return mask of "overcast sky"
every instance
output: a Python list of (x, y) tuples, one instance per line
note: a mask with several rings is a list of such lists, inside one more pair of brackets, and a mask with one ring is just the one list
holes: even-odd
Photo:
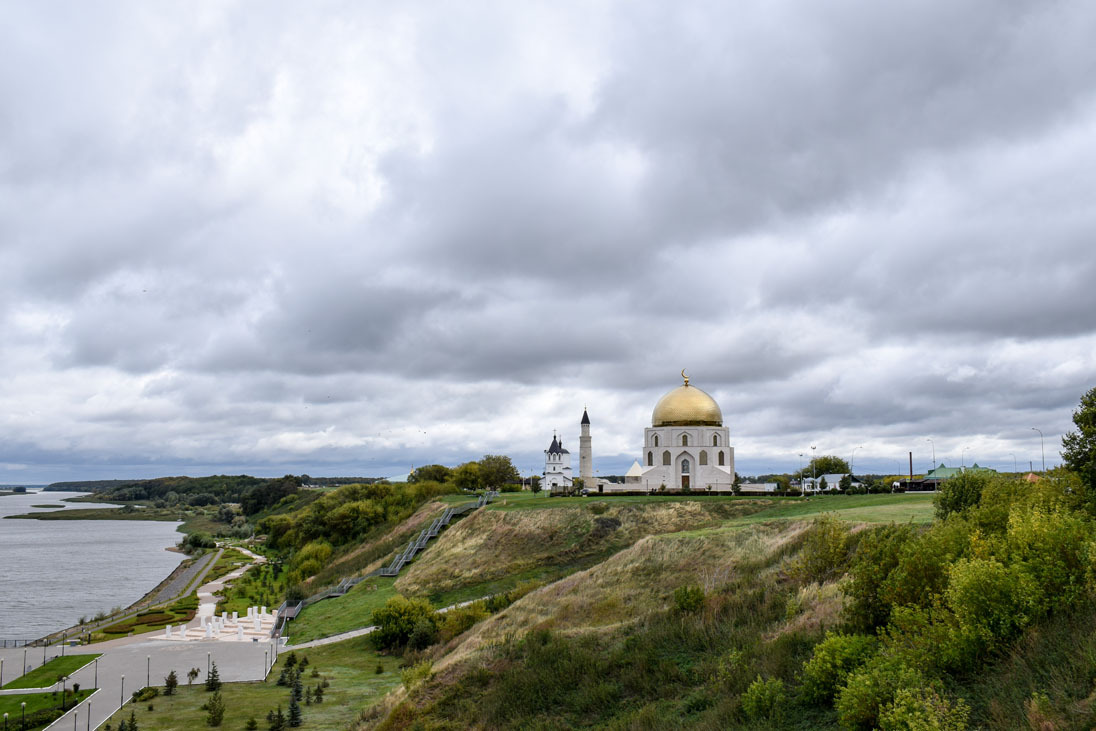
[(229, 472), (388, 476), (427, 462), (454, 464), (489, 453), (509, 453), (524, 472), (539, 471), (554, 429), (577, 455), (579, 417), (588, 405), (599, 473), (623, 473), (635, 458), (657, 397), (679, 384), (681, 368), (722, 406), (742, 475), (797, 468), (802, 453), (854, 455), (856, 471), (905, 471), (910, 450), (919, 473), (937, 463), (1040, 468), (1039, 427), (1054, 465), (1074, 407), (1096, 380), (1096, 8), (1086, 2), (462, 2), (135, 2), (0, 3), (0, 483)]

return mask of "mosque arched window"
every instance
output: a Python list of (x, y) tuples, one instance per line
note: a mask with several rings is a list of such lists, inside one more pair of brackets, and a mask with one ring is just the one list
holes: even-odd
[(690, 473), (690, 464), (688, 459), (683, 459), (681, 465), (681, 474), (686, 475)]
[(717, 434), (712, 436), (712, 446), (719, 446), (719, 438)]
[(669, 451), (664, 451), (662, 456), (663, 458), (663, 465), (671, 465), (671, 455)]
[(659, 444), (659, 438), (657, 434), (653, 436), (653, 446), (658, 448)]
[(653, 466), (653, 452), (649, 451), (647, 455), (647, 465), (649, 466)]
[(718, 453), (718, 462), (719, 466), (725, 466), (725, 460), (724, 453), (721, 449)]
[(688, 435), (686, 434), (682, 434), (681, 439), (681, 445), (684, 446), (688, 446)]
[(708, 455), (707, 451), (701, 451), (699, 455), (699, 465), (703, 466), (708, 464)]

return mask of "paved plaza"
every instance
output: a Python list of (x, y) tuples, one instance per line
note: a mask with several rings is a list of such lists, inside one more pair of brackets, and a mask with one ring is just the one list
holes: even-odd
[[(24, 657), (30, 670), (57, 656), (102, 653), (100, 658), (72, 674), (67, 686), (78, 683), (85, 688), (99, 687), (98, 691), (48, 728), (60, 730), (96, 728), (128, 701), (133, 692), (147, 685), (162, 686), (169, 671), (174, 670), (181, 684), (186, 683), (189, 669), (197, 668), (200, 673), (195, 683), (203, 683), (210, 664), (216, 663), (221, 680), (225, 682), (264, 680), (279, 651), (269, 636), (275, 618), (268, 608), (255, 607), (242, 616), (230, 614), (215, 615), (216, 594), (229, 582), (242, 574), (248, 567), (241, 567), (222, 578), (199, 587), (199, 610), (194, 619), (186, 625), (160, 631), (79, 647), (40, 647), (0, 649), (4, 664), (3, 682), (8, 682), (23, 674)], [(245, 551), (256, 563), (265, 559)], [(0, 691), (4, 694), (26, 693), (26, 690)]]

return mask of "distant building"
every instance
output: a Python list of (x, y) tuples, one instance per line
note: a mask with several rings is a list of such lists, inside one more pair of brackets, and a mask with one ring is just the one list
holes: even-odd
[(552, 443), (545, 453), (545, 464), (543, 482), (543, 486), (552, 492), (570, 491), (573, 486), (573, 482), (570, 452), (562, 447), (562, 440), (553, 435)]
[[(841, 480), (846, 477), (849, 473), (829, 473), (812, 478), (808, 477), (802, 479), (802, 490), (805, 492), (816, 492), (822, 489), (839, 489)], [(862, 483), (852, 476), (851, 487), (863, 487)], [(825, 487), (821, 486), (824, 479)]]

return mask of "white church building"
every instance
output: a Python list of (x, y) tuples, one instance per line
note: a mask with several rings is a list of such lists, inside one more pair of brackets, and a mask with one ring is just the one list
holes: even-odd
[[(735, 455), (719, 406), (709, 394), (691, 384), (682, 371), (683, 384), (667, 393), (655, 404), (651, 426), (645, 429), (642, 456), (628, 471), (623, 485), (593, 479), (592, 443), (588, 413), (585, 409), (581, 420), (580, 453), (580, 477), (590, 492), (637, 492), (678, 491), (731, 492), (735, 474)], [(546, 489), (557, 491), (570, 490), (574, 484), (571, 473), (570, 455), (555, 436), (546, 454), (544, 481)]]

